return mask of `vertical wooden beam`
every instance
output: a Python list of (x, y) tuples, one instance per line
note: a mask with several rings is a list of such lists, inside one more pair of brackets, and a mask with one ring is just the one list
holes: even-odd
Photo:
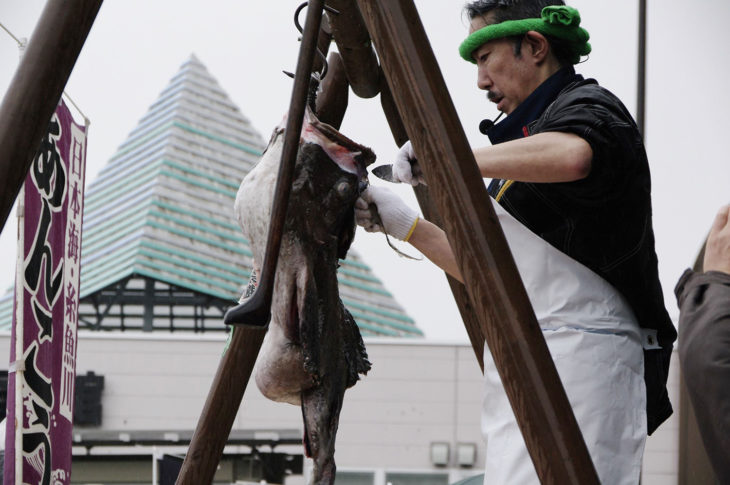
[(349, 96), (349, 88), (341, 56), (336, 52), (332, 52), (328, 58), (328, 70), (326, 75), (321, 84), (321, 92), (317, 95), (316, 106), (316, 115), (319, 120), (332, 126), (337, 129), (339, 129), (343, 120), (348, 104)]
[(363, 98), (370, 98), (377, 95), (380, 86), (379, 79), (380, 72), (376, 55), (373, 49), (370, 37), (361, 15), (355, 3), (350, 0), (326, 0), (327, 5), (337, 10), (338, 14), (328, 15), (330, 22), (334, 39), (342, 56), (345, 70), (349, 84), (356, 95)]
[(48, 0), (17, 69), (0, 106), (0, 186), (0, 230), (5, 223), (41, 141), (47, 130), (49, 121), (55, 109), (101, 5), (102, 0)]
[(382, 68), (401, 114), (410, 140), (421, 157), (422, 167), (427, 180), (438, 181), (429, 186), (474, 307), (540, 480), (546, 484), (598, 484), (599, 480), (513, 260), (485, 187), (414, 4), (412, 0), (358, 0), (361, 12), (378, 52)]

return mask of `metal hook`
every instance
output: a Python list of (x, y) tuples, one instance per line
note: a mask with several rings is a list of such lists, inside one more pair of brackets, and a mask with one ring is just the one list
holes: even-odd
[(294, 16), (294, 22), (297, 29), (300, 33), (303, 33), (303, 28), (299, 21), (299, 15), (304, 8), (308, 6), (309, 2), (303, 2), (303, 3), (299, 5), (295, 11)]
[[(295, 9), (294, 20), (295, 24), (299, 32), (302, 33), (303, 29), (299, 21), (299, 15), (301, 11), (307, 6), (309, 2), (304, 2), (297, 7), (296, 11)], [(340, 12), (334, 8), (325, 4), (323, 8), (326, 11), (331, 13), (339, 16)]]
[[(322, 60), (323, 66), (321, 71), (315, 75), (313, 72), (312, 78), (318, 82), (321, 82), (325, 77), (328, 71), (328, 63), (325, 54), (318, 48), (316, 48), (316, 52)], [(309, 2), (304, 2), (298, 6), (294, 14), (294, 22), (297, 29), (300, 33), (303, 33), (303, 28), (299, 20), (299, 15), (304, 8), (308, 6)], [(339, 16), (339, 11), (325, 4), (323, 8), (328, 12)], [(286, 71), (282, 71), (288, 76), (292, 78), (294, 77), (292, 73)]]
[(322, 69), (320, 73), (318, 73), (318, 81), (321, 82), (325, 77), (328, 71), (328, 62), (326, 57), (324, 53), (318, 48), (316, 48), (316, 53), (321, 57), (323, 65)]

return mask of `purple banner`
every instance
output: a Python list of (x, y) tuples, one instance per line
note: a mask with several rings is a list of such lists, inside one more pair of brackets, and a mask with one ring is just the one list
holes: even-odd
[(19, 198), (19, 247), (23, 248), (22, 259), (17, 270), (7, 401), (7, 421), (5, 443), (4, 484), (9, 485), (37, 484), (46, 485), (70, 484), (75, 370), (78, 315), (81, 231), (86, 148), (86, 127), (77, 125), (65, 103), (61, 101), (52, 117), (49, 127), (32, 164)]

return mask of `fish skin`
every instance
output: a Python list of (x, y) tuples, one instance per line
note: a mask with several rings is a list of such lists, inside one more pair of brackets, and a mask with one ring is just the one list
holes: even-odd
[[(304, 446), (307, 455), (313, 458), (314, 465), (310, 484), (329, 485), (334, 483), (336, 469), (334, 457), (336, 433), (345, 390), (356, 383), (360, 374), (366, 374), (371, 366), (357, 325), (339, 297), (337, 276), (338, 260), (345, 257), (355, 234), (354, 203), (367, 181), (367, 166), (376, 159), (371, 150), (353, 142), (328, 125), (321, 123), (309, 112), (303, 127), (275, 279), (270, 324), (257, 362), (255, 378), (258, 387), (267, 398), (301, 406), (304, 426)], [(283, 142), (283, 130), (277, 129), (260, 161), (241, 183), (235, 205), (235, 212), (245, 236), (249, 239), (255, 262), (263, 261), (274, 190)]]

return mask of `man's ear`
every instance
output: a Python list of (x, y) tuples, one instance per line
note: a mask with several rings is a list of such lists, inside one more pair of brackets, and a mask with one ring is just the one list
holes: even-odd
[(529, 31), (524, 35), (523, 45), (527, 47), (527, 52), (523, 52), (523, 56), (526, 54), (538, 64), (541, 64), (548, 56), (550, 49), (550, 44), (543, 34), (535, 31)]

